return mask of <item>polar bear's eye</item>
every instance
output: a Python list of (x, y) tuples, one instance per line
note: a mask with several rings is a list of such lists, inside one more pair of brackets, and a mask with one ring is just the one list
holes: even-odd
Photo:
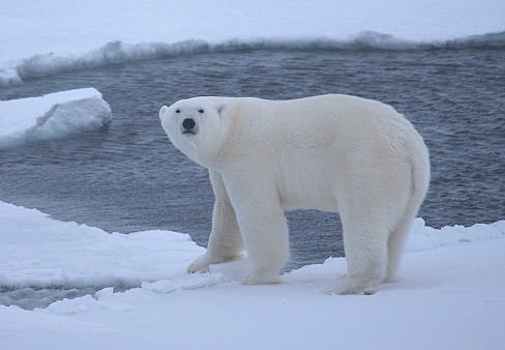
[(181, 114), (181, 110), (180, 109), (176, 109), (175, 113), (179, 114), (180, 112)]
[(202, 114), (204, 113), (204, 109), (199, 109), (199, 113)]

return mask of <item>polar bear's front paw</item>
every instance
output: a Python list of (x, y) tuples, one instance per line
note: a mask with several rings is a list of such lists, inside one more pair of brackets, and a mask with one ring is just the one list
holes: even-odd
[(209, 272), (209, 268), (210, 262), (206, 254), (203, 254), (192, 262), (188, 267), (187, 270), (188, 273), (207, 273)]
[(191, 263), (187, 269), (187, 273), (206, 273), (210, 272), (209, 265), (217, 264), (237, 260), (239, 260), (243, 258), (242, 254), (233, 255), (227, 256), (216, 256), (211, 253), (206, 252)]

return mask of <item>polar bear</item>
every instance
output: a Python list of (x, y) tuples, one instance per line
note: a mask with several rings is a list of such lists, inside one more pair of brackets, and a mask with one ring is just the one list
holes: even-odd
[(170, 106), (162, 106), (159, 112), (161, 123), (171, 142), (191, 159), (208, 169), (215, 199), (212, 217), (212, 227), (206, 252), (189, 266), (188, 272), (207, 272), (210, 265), (237, 259), (245, 247), (251, 274), (242, 283), (249, 284), (267, 284), (279, 282), (279, 273), (289, 254), (288, 227), (283, 211), (294, 209), (312, 209), (339, 213), (343, 227), (343, 237), (348, 271), (331, 291), (340, 294), (372, 294), (380, 283), (395, 280), (402, 251), (411, 224), (428, 190), (430, 175), (429, 153), (422, 138), (408, 120), (391, 107), (377, 101), (346, 95), (331, 94), (290, 100), (268, 100), (250, 97), (196, 97), (178, 101)]

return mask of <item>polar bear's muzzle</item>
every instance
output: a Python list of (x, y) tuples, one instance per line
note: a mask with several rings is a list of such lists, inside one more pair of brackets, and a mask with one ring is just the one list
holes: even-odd
[(182, 133), (185, 134), (195, 135), (196, 133), (197, 125), (196, 121), (192, 118), (186, 118), (182, 121), (181, 125)]

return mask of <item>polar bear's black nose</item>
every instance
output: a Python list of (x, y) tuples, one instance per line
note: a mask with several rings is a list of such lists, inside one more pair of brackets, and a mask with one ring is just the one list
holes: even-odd
[(191, 118), (187, 118), (183, 120), (182, 125), (182, 126), (184, 129), (183, 133), (194, 133), (194, 129), (196, 125), (196, 122)]

